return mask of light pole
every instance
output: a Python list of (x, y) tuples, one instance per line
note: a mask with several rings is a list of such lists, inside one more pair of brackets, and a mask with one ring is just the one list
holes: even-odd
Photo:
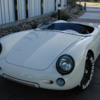
[(81, 0), (79, 0), (79, 4), (81, 5)]
[(84, 10), (86, 10), (86, 1), (84, 4)]
[(61, 18), (61, 4), (58, 4), (58, 20), (62, 19)]

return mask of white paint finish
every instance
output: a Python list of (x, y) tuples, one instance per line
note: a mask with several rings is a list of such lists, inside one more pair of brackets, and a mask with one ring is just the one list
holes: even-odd
[[(52, 32), (46, 31), (47, 32), (42, 31), (44, 32), (38, 31), (34, 31), (32, 32), (27, 35), (22, 39), (18, 42), (8, 55), (7, 58), (7, 62), (15, 65), (24, 67), (33, 69), (38, 70), (43, 70), (47, 68), (56, 58), (64, 49), (65, 51), (65, 48), (69, 47), (73, 42), (77, 41), (80, 37), (81, 36), (77, 36), (66, 34), (55, 32), (55, 33), (51, 31)], [(70, 41), (70, 38), (72, 38), (74, 39)]]
[[(20, 67), (14, 65), (8, 64), (6, 66), (5, 62), (3, 62), (2, 63), (2, 64), (1, 63), (1, 61), (3, 61), (3, 60), (4, 59), (0, 60), (0, 65), (4, 65), (2, 66), (4, 66), (3, 68), (3, 72), (10, 76), (14, 76), (12, 77), (19, 79), (27, 81), (31, 82), (35, 83), (34, 82), (39, 84), (40, 88), (43, 88), (55, 90), (65, 90), (70, 89), (78, 85), (75, 85), (79, 83), (77, 82), (80, 82), (80, 75), (83, 69), (79, 66), (84, 66), (84, 62), (80, 62), (80, 63), (77, 69), (70, 74), (63, 76), (58, 73), (55, 66), (56, 62), (56, 60), (48, 69), (41, 71), (34, 70)], [(62, 87), (58, 86), (56, 83), (56, 81), (59, 77), (65, 79), (65, 82), (68, 84), (66, 84)], [(51, 79), (54, 82), (53, 85), (46, 83), (45, 82), (45, 81), (49, 81), (49, 83)], [(18, 80), (16, 81), (20, 82), (20, 80)], [(28, 82), (27, 85), (30, 85)], [(9, 69), (6, 68), (8, 67)], [(24, 85), (24, 81), (23, 82)]]
[[(75, 34), (69, 35), (74, 31), (70, 32), (66, 31), (64, 32), (56, 31), (53, 32), (44, 30), (42, 32), (38, 30), (34, 31), (33, 30), (27, 31), (25, 34), (25, 31), (21, 32), (18, 34), (12, 34), (1, 39), (0, 41), (3, 45), (3, 50), (0, 57), (0, 65), (2, 68), (2, 72), (0, 72), (1, 74), (4, 73), (8, 75), (16, 78), (17, 79), (21, 79), (16, 81), (18, 81), (23, 80), (37, 83), (39, 84), (41, 88), (51, 89), (60, 90), (64, 90), (71, 89), (77, 86), (80, 82), (82, 78), (84, 71), (86, 56), (89, 49), (93, 50), (95, 58), (95, 61), (100, 52), (100, 29), (99, 29), (95, 27), (93, 32), (91, 34), (86, 34), (78, 36)], [(75, 62), (75, 67), (73, 71), (70, 74), (62, 76), (62, 75), (57, 72), (56, 67), (56, 62), (59, 57), (64, 54), (67, 54), (73, 57), (73, 58)], [(43, 66), (45, 63), (45, 66), (42, 67), (45, 67), (48, 62), (48, 60), (46, 63), (46, 59), (47, 61), (49, 56), (52, 59), (50, 60), (49, 60), (51, 64), (50, 65), (47, 69), (41, 71), (37, 70), (29, 69), (31, 67), (29, 66), (26, 68), (25, 68), (21, 66), (17, 66), (20, 62), (21, 61), (17, 62), (18, 58), (16, 57), (15, 59), (16, 53), (16, 51), (15, 51), (12, 50), (17, 49), (17, 52), (21, 52), (20, 53), (20, 60), (23, 61), (23, 59), (27, 59), (25, 63), (25, 65), (29, 64), (33, 64), (31, 63), (33, 59), (33, 57), (38, 64), (39, 65), (40, 63), (40, 69), (41, 67), (41, 63), (43, 60)], [(65, 81), (65, 85), (62, 87), (58, 86), (56, 83), (56, 81), (59, 77), (64, 79)], [(13, 64), (7, 63), (7, 60), (11, 60), (12, 59), (14, 61)], [(49, 81), (51, 80), (55, 83), (51, 84), (53, 85), (49, 84), (44, 83)], [(13, 51), (14, 53), (15, 56), (9, 54)], [(7, 59), (8, 56), (14, 57), (14, 59), (11, 58)], [(65, 21), (57, 21), (57, 23), (63, 22), (62, 23)], [(62, 52), (60, 54), (58, 53), (61, 49)], [(40, 58), (44, 56), (44, 60)], [(18, 64), (14, 65), (15, 61)], [(34, 52), (36, 53), (32, 54), (32, 50)], [(63, 50), (66, 46), (66, 48), (63, 52)], [(75, 42), (74, 41), (74, 40), (79, 40)], [(29, 53), (30, 57), (30, 59), (28, 55)], [(36, 68), (38, 67), (34, 66), (32, 66)], [(24, 47), (27, 46), (28, 46), (28, 48)], [(23, 57), (27, 56), (26, 58)], [(29, 85), (28, 82), (27, 85)], [(24, 49), (25, 51), (22, 50)], [(37, 49), (35, 50), (32, 49)], [(7, 53), (2, 53), (5, 52)], [(52, 58), (54, 57), (55, 59)], [(54, 60), (53, 62), (51, 61)], [(32, 44), (33, 42), (33, 46)], [(55, 57), (56, 55), (56, 59)]]
[(29, 13), (28, 11), (29, 17), (33, 17), (36, 16), (41, 15), (41, 0), (28, 0), (29, 5), (28, 9), (29, 7)]
[[(15, 33), (4, 37), (0, 39), (0, 43), (1, 42), (3, 46), (3, 50), (1, 55), (0, 58), (4, 57), (6, 55), (8, 54), (6, 53), (10, 52), (8, 51), (12, 49), (11, 48), (23, 37), (31, 31), (32, 30), (28, 31), (22, 31), (25, 33), (19, 32)], [(10, 42), (10, 44), (7, 43)], [(12, 43), (12, 41), (13, 41), (13, 42)]]

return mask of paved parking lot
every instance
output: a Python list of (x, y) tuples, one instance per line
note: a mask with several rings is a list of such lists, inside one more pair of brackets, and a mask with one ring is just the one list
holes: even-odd
[(79, 22), (87, 24), (92, 23), (93, 23), (94, 26), (96, 26), (100, 25), (100, 8), (94, 7), (87, 7), (86, 13), (77, 19), (76, 19), (72, 22)]

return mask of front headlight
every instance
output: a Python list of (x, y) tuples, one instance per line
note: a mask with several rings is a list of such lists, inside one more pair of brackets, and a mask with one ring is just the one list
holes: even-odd
[(2, 51), (2, 44), (0, 42), (0, 55)]
[(74, 68), (74, 61), (72, 57), (68, 55), (62, 55), (57, 61), (56, 65), (57, 71), (63, 75), (69, 74), (71, 71), (72, 73), (72, 71)]

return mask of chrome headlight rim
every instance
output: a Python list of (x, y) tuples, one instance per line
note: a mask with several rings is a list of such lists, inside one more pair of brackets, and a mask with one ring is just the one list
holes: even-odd
[[(74, 59), (69, 55), (65, 54), (61, 56), (60, 56), (57, 61), (56, 64), (56, 68), (59, 73), (63, 75), (66, 75), (72, 72), (75, 66), (75, 64)], [(60, 63), (61, 59), (66, 59), (72, 63), (69, 63), (73, 66), (72, 67), (69, 71), (65, 71), (61, 68)]]

